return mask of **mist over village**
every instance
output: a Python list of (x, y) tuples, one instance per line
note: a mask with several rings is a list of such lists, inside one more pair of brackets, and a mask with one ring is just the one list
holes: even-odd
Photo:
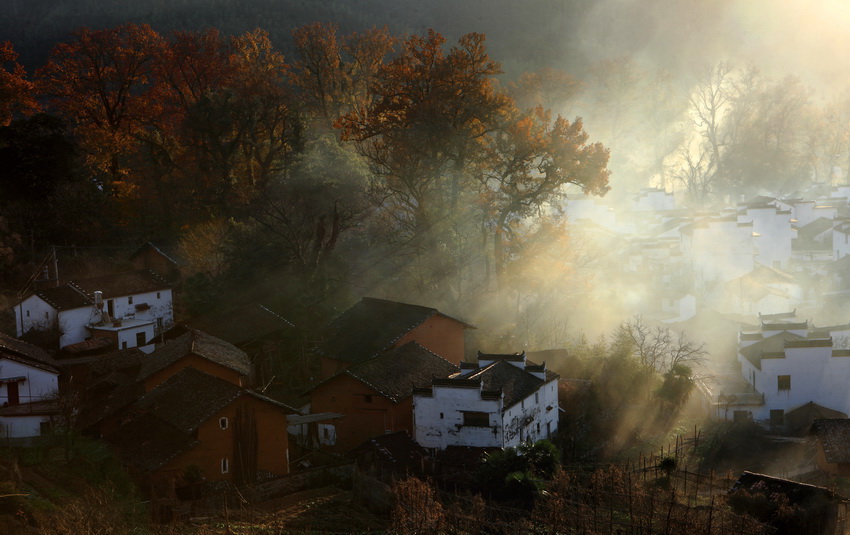
[(177, 0), (5, 0), (0, 30), (0, 534), (246, 534), (381, 533), (404, 534), (850, 534), (850, 66), (840, 56), (850, 45), (850, 7), (839, 1), (640, 0), (411, 1)]

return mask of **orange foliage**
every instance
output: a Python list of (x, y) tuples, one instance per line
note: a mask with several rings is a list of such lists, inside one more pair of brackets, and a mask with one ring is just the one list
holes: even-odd
[(83, 29), (77, 32), (73, 43), (59, 43), (51, 52), (50, 61), (36, 73), (41, 89), (57, 112), (70, 120), (87, 155), (88, 164), (94, 169), (110, 176), (109, 188), (124, 180), (128, 170), (119, 158), (135, 151), (135, 135), (159, 115), (159, 103), (152, 95), (154, 61), (163, 55), (165, 43), (159, 35), (146, 25), (127, 24), (113, 29), (101, 30)]
[[(13, 49), (11, 41), (0, 43), (0, 126), (5, 126), (9, 124), (14, 114), (18, 112), (25, 114), (35, 113), (39, 108), (34, 93), (34, 84), (26, 79), (25, 69), (17, 61), (18, 55)], [(10, 70), (3, 68), (9, 63)]]

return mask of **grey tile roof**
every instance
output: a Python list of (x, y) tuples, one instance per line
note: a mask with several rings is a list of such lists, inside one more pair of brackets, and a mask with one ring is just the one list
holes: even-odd
[(85, 307), (89, 307), (93, 305), (93, 300), (78, 290), (68, 285), (64, 285), (59, 287), (48, 288), (36, 291), (34, 294), (40, 298), (56, 310), (67, 310)]
[(850, 463), (850, 419), (844, 418), (832, 418), (828, 419), (815, 419), (812, 425), (812, 430), (819, 440), (823, 449), (828, 463)]
[(286, 412), (298, 412), (293, 408), (214, 376), (192, 368), (185, 368), (153, 389), (136, 402), (133, 407), (141, 413), (151, 414), (162, 421), (185, 433), (190, 433), (242, 395), (250, 396), (272, 405)]
[(246, 390), (227, 381), (192, 368), (185, 368), (146, 394), (134, 404), (134, 409), (156, 416), (160, 420), (185, 433), (190, 433), (245, 392)]
[(5, 334), (0, 333), (0, 358), (6, 358), (44, 370), (58, 373), (58, 364), (48, 353), (39, 347), (17, 339)]
[(229, 343), (198, 330), (190, 329), (189, 331), (157, 348), (144, 362), (139, 373), (139, 380), (145, 379), (175, 362), (188, 355), (193, 354), (211, 361), (246, 376), (250, 374), (250, 360), (246, 353)]
[(823, 497), (829, 500), (844, 500), (829, 490), (825, 488), (771, 476), (745, 471), (738, 479), (731, 489), (731, 493), (742, 491), (746, 491), (751, 494), (761, 494), (771, 500), (775, 500), (779, 494), (787, 497), (789, 505), (796, 505), (804, 508), (811, 503), (817, 503), (814, 499)]
[[(335, 319), (329, 326), (329, 340), (318, 350), (321, 355), (353, 363), (362, 362), (376, 356), (389, 348), (406, 334), (433, 316), (438, 315), (453, 319), (440, 313), (433, 308), (379, 299), (366, 297)], [(467, 327), (465, 323), (455, 320)]]
[(412, 394), (414, 386), (423, 386), (429, 384), (434, 377), (445, 377), (458, 371), (458, 367), (414, 342), (410, 342), (400, 347), (389, 351), (378, 357), (353, 366), (342, 372), (368, 385), (381, 394), (395, 402), (401, 401)]
[(805, 340), (805, 338), (790, 332), (783, 331), (762, 340), (739, 350), (742, 355), (755, 366), (761, 370), (761, 361), (762, 355), (784, 352), (786, 341)]
[(531, 395), (538, 390), (546, 383), (557, 378), (557, 374), (547, 371), (547, 377), (545, 381), (522, 369), (504, 360), (500, 360), (481, 369), (456, 376), (462, 380), (481, 380), (483, 390), (490, 391), (502, 391), (504, 395), (504, 411)]
[(168, 463), (179, 455), (194, 448), (199, 442), (180, 430), (150, 414), (143, 414), (133, 419), (106, 437), (105, 441), (115, 448), (122, 459), (135, 467), (143, 473), (149, 473)]
[(127, 296), (171, 288), (169, 284), (153, 272), (149, 270), (139, 270), (135, 271), (69, 281), (68, 285), (78, 290), (93, 300), (95, 291), (101, 291), (104, 298)]

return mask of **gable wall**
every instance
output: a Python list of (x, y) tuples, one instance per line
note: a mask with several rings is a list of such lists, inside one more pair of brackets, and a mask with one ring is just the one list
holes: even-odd
[[(345, 414), (343, 418), (337, 420), (333, 423), (334, 429), (328, 429), (328, 433), (335, 432), (337, 441), (331, 448), (340, 453), (346, 453), (369, 438), (389, 432), (406, 431), (413, 437), (412, 408), (412, 400), (410, 396), (396, 404), (367, 385), (345, 374), (341, 374), (311, 391), (311, 413), (335, 412)], [(371, 401), (367, 401), (367, 396), (371, 396)]]
[(464, 326), (459, 322), (440, 315), (434, 315), (401, 338), (393, 347), (399, 347), (411, 341), (415, 341), (426, 348), (456, 365), (463, 361), (465, 352), (464, 339)]
[[(286, 413), (280, 408), (247, 395), (242, 395), (227, 407), (204, 422), (197, 430), (197, 439), (200, 443), (191, 450), (180, 455), (157, 471), (159, 477), (170, 475), (180, 477), (189, 465), (198, 465), (202, 474), (208, 481), (233, 480), (239, 460), (235, 440), (238, 412), (243, 409), (243, 414), (253, 414), (256, 430), (256, 459), (257, 469), (279, 475), (289, 474), (289, 457)], [(221, 473), (222, 461), (225, 457), (228, 461), (228, 473)], [(221, 429), (220, 418), (227, 418), (227, 429)], [(247, 448), (251, 449), (251, 444), (246, 444)]]
[[(136, 294), (130, 296), (104, 297), (104, 307), (106, 311), (107, 301), (113, 301), (114, 313), (114, 318), (132, 317), (139, 319), (155, 321), (161, 317), (163, 325), (167, 326), (173, 323), (173, 316), (172, 293), (171, 289), (163, 289), (155, 291)], [(138, 310), (135, 306), (145, 304), (151, 307), (146, 310)], [(132, 305), (129, 301), (132, 296)]]
[(189, 354), (180, 359), (163, 369), (153, 374), (144, 381), (144, 388), (145, 392), (149, 392), (154, 388), (183, 369), (190, 367), (222, 379), (238, 386), (244, 386), (243, 378), (235, 371), (206, 359), (193, 354)]
[(13, 308), (16, 324), (16, 336), (21, 337), (25, 333), (32, 329), (42, 330), (47, 329), (55, 325), (57, 314), (57, 310), (37, 296), (32, 295)]

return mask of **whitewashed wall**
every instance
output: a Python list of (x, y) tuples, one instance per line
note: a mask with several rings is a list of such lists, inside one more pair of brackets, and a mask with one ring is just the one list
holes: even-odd
[(33, 295), (21, 302), (18, 306), (14, 307), (14, 312), (16, 323), (16, 335), (19, 337), (25, 333), (32, 329), (46, 329), (55, 325), (56, 317), (56, 310), (36, 295)]
[(756, 260), (763, 265), (780, 269), (786, 269), (791, 258), (792, 250), (792, 240), (797, 237), (791, 225), (792, 214), (788, 211), (784, 211), (772, 206), (767, 207), (747, 208), (745, 214), (739, 215), (739, 222), (752, 222), (753, 226), (752, 231), (760, 235), (754, 239), (754, 245), (757, 252)]
[[(422, 447), (444, 449), (450, 445), (480, 447), (502, 447), (503, 443), (501, 418), (502, 400), (482, 400), (480, 388), (469, 388), (447, 387), (435, 385), (433, 389), (433, 396), (427, 396), (414, 394), (413, 407), (414, 415), (415, 439)], [(464, 426), (464, 411), (489, 413), (489, 427)]]
[[(40, 369), (7, 359), (0, 358), (0, 379), (25, 376), (25, 381), (19, 384), (19, 403), (25, 403), (47, 399), (58, 391), (58, 373)], [(0, 388), (0, 407), (8, 401), (8, 387), (5, 383)]]
[(40, 436), (41, 432), (41, 423), (50, 421), (49, 416), (41, 416), (34, 415), (30, 416), (22, 416), (10, 417), (0, 416), (0, 438), (19, 438)]
[[(850, 357), (833, 356), (832, 347), (807, 347), (803, 348), (785, 348), (785, 358), (762, 358), (760, 370), (740, 356), (743, 378), (759, 392), (763, 394), (765, 402), (763, 406), (752, 409), (754, 419), (765, 421), (769, 420), (771, 410), (784, 410), (786, 413), (811, 401), (828, 408), (850, 414), (850, 389), (847, 382), (850, 377)], [(790, 390), (779, 390), (778, 377), (781, 375), (790, 375)]]

